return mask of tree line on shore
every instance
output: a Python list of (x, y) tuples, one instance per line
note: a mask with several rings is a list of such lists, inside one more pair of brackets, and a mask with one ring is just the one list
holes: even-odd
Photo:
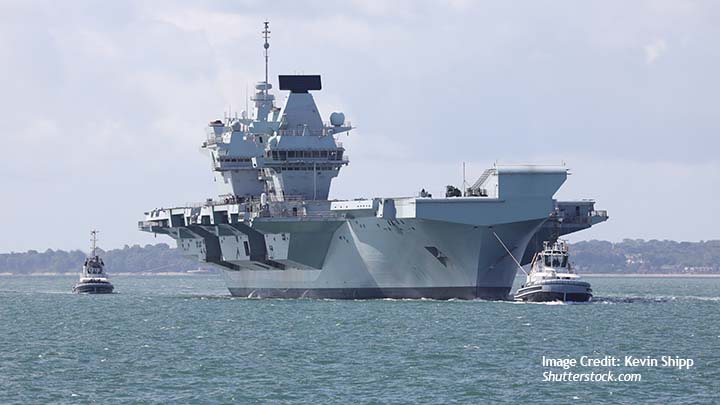
[[(115, 273), (148, 273), (171, 272), (186, 272), (200, 268), (210, 268), (210, 266), (185, 257), (180, 255), (178, 250), (164, 243), (152, 245), (148, 244), (143, 247), (138, 245), (130, 246), (126, 245), (121, 249), (103, 250), (98, 248), (98, 255), (104, 260), (106, 271), (111, 275)], [(0, 272), (19, 274), (80, 272), (85, 259), (88, 253), (78, 250), (67, 251), (47, 249), (44, 253), (33, 250), (20, 253), (14, 253), (0, 254)]]
[(663, 240), (626, 239), (621, 242), (615, 243), (593, 240), (573, 243), (570, 247), (571, 259), (578, 271), (586, 273), (673, 274), (720, 274), (720, 240), (693, 242), (682, 242)]
[[(664, 240), (654, 240), (626, 239), (621, 242), (613, 242), (593, 240), (573, 243), (570, 247), (571, 260), (580, 273), (646, 274), (651, 273), (674, 274), (720, 274), (720, 240), (693, 242), (680, 242)], [(212, 269), (212, 266), (181, 256), (178, 250), (164, 243), (142, 246), (136, 245), (99, 252), (105, 263), (108, 273), (135, 273), (186, 272), (199, 269)], [(25, 252), (0, 254), (0, 273), (26, 274), (39, 273), (56, 273), (79, 272), (87, 254), (79, 250), (66, 251), (49, 249), (43, 252), (32, 250)]]

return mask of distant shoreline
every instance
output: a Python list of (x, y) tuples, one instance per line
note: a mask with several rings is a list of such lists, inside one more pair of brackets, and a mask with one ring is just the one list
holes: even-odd
[[(581, 277), (590, 278), (720, 278), (720, 274), (684, 273), (578, 273)], [(518, 273), (518, 275), (522, 275), (522, 273)]]
[[(720, 278), (720, 274), (696, 274), (674, 273), (651, 273), (635, 274), (625, 273), (621, 274), (617, 273), (581, 273), (581, 277), (594, 278), (599, 278), (603, 277), (610, 278)], [(157, 276), (163, 277), (170, 276), (187, 276), (210, 275), (219, 274), (219, 271), (194, 271), (190, 272), (127, 272), (109, 273), (110, 277), (115, 276), (140, 276), (144, 277)], [(22, 273), (0, 272), (0, 277), (27, 276), (72, 276), (76, 277), (80, 275), (80, 272), (51, 272), (29, 273)]]
[(673, 273), (658, 273), (628, 274), (606, 273), (580, 273), (581, 276), (590, 278), (597, 277), (607, 277), (630, 278), (720, 278), (720, 274), (695, 274)]
[[(184, 275), (191, 276), (215, 274), (220, 274), (215, 271), (193, 271), (191, 272), (116, 272), (118, 273), (111, 272), (107, 274), (111, 277), (116, 276), (162, 276), (160, 277), (169, 276), (180, 276)], [(64, 276), (71, 277), (69, 276), (77, 277), (82, 273), (78, 271), (79, 272), (51, 272), (29, 273), (22, 273), (0, 272), (0, 277), (27, 276)]]

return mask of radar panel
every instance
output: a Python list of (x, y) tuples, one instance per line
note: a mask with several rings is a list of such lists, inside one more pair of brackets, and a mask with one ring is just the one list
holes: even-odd
[(320, 75), (279, 75), (279, 86), (280, 90), (289, 90), (294, 93), (306, 93), (310, 90), (321, 90), (321, 82)]

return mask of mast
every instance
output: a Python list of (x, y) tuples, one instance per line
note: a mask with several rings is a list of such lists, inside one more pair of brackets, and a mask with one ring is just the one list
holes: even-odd
[(97, 235), (98, 231), (97, 230), (93, 230), (91, 231), (92, 253), (92, 257), (95, 257), (96, 255), (96, 249)]
[[(264, 39), (264, 48), (265, 70), (265, 83), (268, 84), (268, 49), (270, 45), (268, 41), (270, 32), (269, 27), (269, 21), (265, 20), (264, 23), (264, 29), (262, 32)], [(265, 96), (268, 92), (267, 86), (265, 86)]]

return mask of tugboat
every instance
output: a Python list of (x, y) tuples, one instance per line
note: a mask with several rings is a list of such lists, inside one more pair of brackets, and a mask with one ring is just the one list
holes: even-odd
[(520, 288), (515, 295), (515, 301), (544, 302), (554, 301), (571, 302), (586, 302), (591, 300), (593, 295), (590, 283), (579, 280), (579, 276), (573, 270), (569, 260), (567, 241), (558, 240), (554, 243), (544, 242), (544, 247), (542, 251), (537, 253), (533, 259), (530, 272), (527, 276), (526, 282)]
[(79, 281), (73, 288), (73, 293), (102, 294), (113, 292), (114, 286), (110, 283), (104, 270), (104, 261), (96, 254), (97, 230), (91, 231), (92, 251), (91, 257), (86, 258), (83, 268), (82, 274)]

